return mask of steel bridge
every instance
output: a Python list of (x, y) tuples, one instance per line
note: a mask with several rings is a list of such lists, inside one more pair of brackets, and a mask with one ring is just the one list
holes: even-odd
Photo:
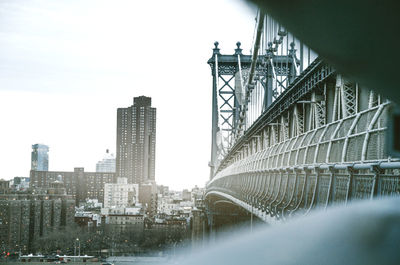
[(373, 198), (377, 196), (398, 195), (400, 191), (400, 160), (389, 156), (385, 143), (388, 114), (391, 103), (380, 95), (346, 78), (325, 62), (313, 51), (269, 16), (259, 11), (251, 54), (243, 55), (240, 42), (232, 54), (221, 54), (218, 41), (215, 45), (212, 56), (208, 61), (212, 75), (212, 139), (210, 169), (210, 179), (207, 185), (205, 199), (212, 226), (212, 215), (216, 214), (221, 201), (228, 202), (269, 223), (288, 218), (295, 215), (304, 215), (315, 209), (326, 208), (332, 205), (345, 204), (352, 200)]

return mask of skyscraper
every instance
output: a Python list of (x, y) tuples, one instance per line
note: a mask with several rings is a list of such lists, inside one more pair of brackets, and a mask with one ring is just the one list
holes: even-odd
[(140, 184), (153, 181), (155, 180), (155, 155), (156, 133), (156, 108), (151, 107), (151, 97), (140, 96), (134, 98), (134, 104), (126, 108), (118, 108), (117, 113), (117, 146), (116, 169), (116, 173), (118, 177), (126, 177), (129, 183), (135, 183)]
[(49, 149), (50, 148), (46, 145), (40, 144), (34, 144), (33, 146), (32, 144), (31, 163), (31, 170), (40, 171), (48, 171), (49, 159), (48, 155)]

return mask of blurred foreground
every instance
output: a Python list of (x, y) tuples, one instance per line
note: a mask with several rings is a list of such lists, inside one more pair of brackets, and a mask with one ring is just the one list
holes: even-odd
[(383, 199), (354, 202), (346, 207), (340, 206), (331, 208), (327, 211), (321, 210), (304, 217), (293, 219), (287, 222), (268, 227), (260, 226), (250, 233), (250, 229), (232, 237), (220, 238), (203, 249), (198, 249), (174, 264), (196, 265), (213, 264), (241, 265), (246, 264), (271, 264), (275, 265), (286, 264), (305, 264), (310, 265), (333, 264), (399, 264), (400, 258), (400, 198), (385, 198)]

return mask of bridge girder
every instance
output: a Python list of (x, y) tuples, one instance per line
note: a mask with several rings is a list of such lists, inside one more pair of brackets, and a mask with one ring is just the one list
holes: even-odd
[(400, 165), (399, 160), (387, 156), (384, 146), (387, 114), (391, 104), (370, 91), (360, 88), (357, 83), (352, 83), (335, 73), (334, 69), (317, 59), (301, 76), (297, 77), (284, 93), (265, 111), (232, 147), (215, 170), (214, 178), (207, 184), (207, 192), (218, 192), (231, 199), (235, 198), (245, 209), (250, 207), (265, 221), (271, 222), (269, 218), (280, 219), (299, 214), (307, 214), (311, 209), (323, 207), (333, 204), (344, 204), (353, 199), (371, 198), (375, 196), (400, 194)]
[[(229, 105), (231, 109), (228, 118), (221, 116), (223, 125), (229, 125), (228, 138), (220, 137), (226, 144), (221, 148), (216, 144), (212, 145), (211, 179), (207, 185), (207, 194), (218, 194), (245, 207), (255, 208), (261, 213), (278, 219), (300, 213), (308, 213), (311, 209), (319, 207), (325, 208), (331, 204), (345, 204), (351, 199), (371, 198), (375, 196), (400, 194), (400, 159), (388, 156), (385, 143), (387, 122), (391, 106), (390, 102), (360, 85), (345, 78), (272, 18), (261, 10), (258, 14), (254, 39), (253, 54), (245, 58), (246, 66), (249, 71), (246, 86), (242, 86), (244, 76), (241, 65), (242, 54), (239, 45), (234, 55), (220, 55), (217, 45), (209, 62), (213, 75), (213, 144), (222, 131), (218, 121), (220, 108)], [(236, 105), (223, 102), (218, 106), (217, 90), (220, 78), (223, 82), (221, 89), (228, 86), (231, 90), (229, 100), (234, 100)], [(227, 80), (240, 79), (234, 86), (229, 86), (221, 75), (227, 65), (232, 76)], [(262, 108), (257, 107), (261, 99)], [(259, 52), (260, 45), (266, 46)]]
[(368, 199), (378, 196), (398, 196), (400, 192), (400, 162), (395, 162), (345, 165), (341, 164), (331, 165), (321, 165), (317, 167), (288, 168), (279, 170), (251, 171), (217, 179), (207, 186), (206, 198), (210, 199), (213, 195), (227, 199), (252, 213), (266, 222), (270, 223), (293, 216), (306, 214), (311, 210), (317, 208), (325, 209), (330, 205), (344, 205), (353, 200)]

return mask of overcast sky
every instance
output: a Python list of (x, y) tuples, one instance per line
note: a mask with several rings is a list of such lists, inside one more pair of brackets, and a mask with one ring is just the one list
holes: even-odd
[(95, 163), (103, 158), (106, 148), (116, 153), (116, 111), (118, 107), (127, 107), (133, 104), (133, 97), (141, 95), (151, 96), (153, 105), (157, 110), (156, 182), (177, 189), (190, 188), (197, 184), (203, 186), (208, 178), (211, 140), (211, 95), (212, 83), (210, 67), (205, 63), (211, 55), (214, 41), (220, 41), (221, 53), (234, 53), (235, 43), (240, 40), (245, 53), (249, 53), (253, 34), (256, 11), (239, 0), (208, 0), (196, 1), (174, 0), (169, 1), (99, 0), (0, 0), (0, 178), (10, 179), (16, 176), (29, 176), (31, 145), (37, 143), (49, 144), (49, 171), (72, 171), (74, 167), (85, 167), (85, 171), (95, 171)]

